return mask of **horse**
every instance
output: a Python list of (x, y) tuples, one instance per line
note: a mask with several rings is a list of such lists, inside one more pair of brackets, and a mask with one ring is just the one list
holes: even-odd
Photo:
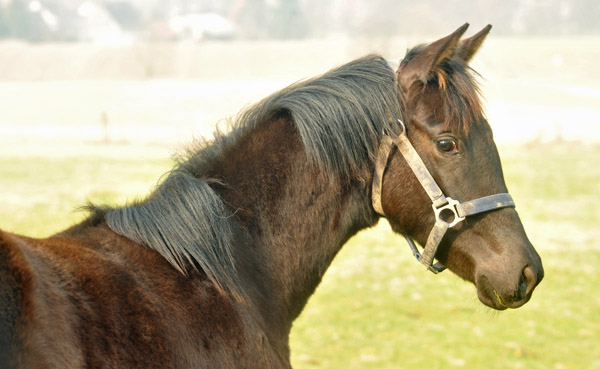
[(541, 259), (528, 239), (505, 184), (498, 153), (482, 107), (478, 84), (468, 64), (491, 29), (491, 25), (463, 40), (468, 23), (442, 39), (410, 49), (395, 71), (382, 56), (370, 55), (350, 62), (312, 79), (298, 82), (241, 111), (231, 122), (229, 130), (192, 144), (148, 197), (124, 206), (90, 205), (86, 220), (43, 240), (0, 231), (0, 363), (8, 368), (291, 368), (289, 340), (290, 329), (339, 250), (351, 236), (385, 218), (394, 232), (405, 237), (423, 268), (437, 273), (446, 268), (475, 285), (480, 302), (496, 310), (516, 308), (526, 303), (544, 276)]

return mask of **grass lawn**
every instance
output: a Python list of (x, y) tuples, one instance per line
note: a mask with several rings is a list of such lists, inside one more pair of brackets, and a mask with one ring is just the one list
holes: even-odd
[[(296, 323), (291, 336), (292, 361), (296, 368), (512, 368), (600, 368), (600, 271), (600, 166), (600, 148), (562, 144), (523, 148), (507, 147), (501, 151), (506, 179), (526, 229), (543, 260), (546, 276), (530, 303), (517, 310), (498, 313), (483, 306), (477, 299), (474, 287), (448, 272), (436, 276), (426, 272), (414, 261), (403, 239), (391, 233), (385, 222), (354, 237), (337, 257), (317, 291)], [(73, 210), (89, 201), (120, 203), (145, 195), (172, 164), (165, 148), (145, 146), (105, 146), (75, 148), (51, 155), (43, 149), (20, 152), (16, 150), (0, 150), (0, 228), (33, 236), (46, 236), (81, 219), (82, 214)]]

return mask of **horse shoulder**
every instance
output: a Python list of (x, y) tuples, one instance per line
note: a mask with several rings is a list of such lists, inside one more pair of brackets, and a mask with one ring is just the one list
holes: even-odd
[[(35, 301), (36, 292), (39, 288), (36, 284), (36, 274), (35, 269), (31, 262), (35, 252), (31, 247), (32, 239), (0, 231), (0, 362), (3, 367), (15, 368), (22, 367), (42, 368), (52, 366), (52, 361), (44, 353), (44, 347), (58, 341), (55, 336), (40, 337), (34, 327), (53, 323), (40, 319), (38, 309), (40, 303)], [(62, 360), (64, 364), (69, 364), (69, 355)], [(64, 350), (59, 354), (65, 354)], [(61, 361), (55, 361), (58, 365)]]
[(106, 226), (74, 229), (45, 239), (34, 239), (0, 232), (0, 367), (58, 367), (73, 368), (89, 366), (179, 368), (214, 367), (281, 368), (290, 366), (286, 356), (272, 345), (251, 307), (220, 291), (199, 270), (185, 277), (155, 252), (132, 242), (110, 231)]
[(16, 323), (23, 305), (21, 288), (25, 288), (28, 283), (23, 283), (23, 279), (29, 280), (28, 271), (23, 265), (21, 256), (16, 247), (9, 239), (9, 235), (4, 233), (0, 229), (0, 363), (11, 365), (14, 360), (14, 350), (16, 335)]
[[(97, 322), (93, 327), (84, 329), (84, 342), (97, 342), (108, 337), (117, 337), (118, 348), (113, 354), (117, 360), (132, 359), (138, 367), (162, 367), (193, 368), (202, 367), (221, 368), (236, 367), (259, 368), (284, 368), (257, 321), (254, 311), (241, 302), (219, 290), (207, 277), (202, 270), (193, 270), (184, 276), (156, 252), (115, 233), (104, 224), (96, 226), (76, 228), (53, 237), (53, 242), (58, 244), (71, 243), (69, 251), (65, 253), (65, 258), (76, 256), (73, 264), (85, 264), (85, 269), (74, 265), (66, 266), (77, 279), (87, 281), (82, 287), (85, 293), (87, 305), (84, 309), (78, 308), (78, 313), (85, 312), (85, 321)], [(102, 354), (96, 350), (93, 355)], [(124, 327), (123, 316), (127, 320)]]

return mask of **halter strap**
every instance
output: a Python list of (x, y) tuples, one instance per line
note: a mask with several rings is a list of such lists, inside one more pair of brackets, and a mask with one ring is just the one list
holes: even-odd
[(438, 273), (444, 270), (445, 266), (440, 263), (432, 264), (439, 245), (448, 229), (463, 221), (465, 217), (501, 208), (516, 206), (510, 194), (506, 193), (501, 193), (483, 197), (461, 203), (450, 197), (446, 197), (430, 173), (422, 160), (407, 137), (405, 124), (398, 119), (403, 131), (398, 135), (386, 135), (382, 138), (377, 157), (372, 188), (372, 204), (375, 211), (385, 217), (381, 200), (383, 179), (392, 148), (396, 146), (407, 162), (432, 202), (432, 206), (436, 220), (427, 240), (423, 253), (421, 254), (411, 238), (404, 235), (416, 259), (434, 273)]

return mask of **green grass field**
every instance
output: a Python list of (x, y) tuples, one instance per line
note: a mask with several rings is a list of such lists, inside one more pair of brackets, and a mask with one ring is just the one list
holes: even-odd
[[(414, 261), (403, 239), (393, 234), (384, 222), (374, 229), (364, 231), (351, 240), (337, 257), (317, 291), (296, 323), (291, 338), (292, 360), (296, 368), (499, 368), (581, 369), (600, 368), (600, 271), (600, 190), (600, 148), (588, 145), (555, 144), (526, 147), (505, 147), (501, 151), (506, 179), (526, 229), (544, 262), (546, 277), (528, 304), (517, 310), (498, 313), (483, 306), (477, 299), (474, 287), (448, 272), (435, 276), (426, 272)], [(33, 236), (46, 236), (81, 219), (83, 214), (74, 210), (88, 200), (117, 204), (145, 195), (173, 163), (168, 158), (168, 149), (156, 146), (121, 146), (85, 145), (69, 149), (41, 148), (22, 151), (14, 147), (0, 151), (0, 228)]]
[(343, 250), (300, 319), (292, 336), (295, 363), (301, 368), (446, 368), (450, 367), (481, 368), (600, 368), (600, 300), (598, 284), (600, 273), (597, 268), (600, 261), (599, 197), (600, 169), (595, 165), (600, 159), (600, 150), (564, 146), (559, 148), (541, 147), (504, 150), (503, 160), (506, 179), (528, 233), (544, 262), (546, 276), (529, 303), (520, 309), (497, 313), (486, 308), (477, 301), (474, 288), (448, 272), (436, 276), (425, 272), (413, 260), (403, 240), (393, 235), (385, 225), (359, 234)]
[[(598, 37), (500, 38), (493, 32), (471, 65), (484, 76), (483, 91), (488, 103), (488, 114), (498, 142), (509, 143), (537, 140), (550, 144), (501, 147), (506, 180), (526, 229), (544, 262), (546, 277), (528, 304), (517, 310), (497, 313), (479, 303), (474, 287), (448, 272), (433, 276), (415, 262), (403, 238), (393, 235), (385, 222), (356, 236), (342, 250), (294, 327), (291, 338), (292, 360), (296, 369), (478, 368), (600, 369), (600, 165), (600, 145), (553, 143), (554, 138), (599, 143), (597, 125), (600, 115), (600, 79)], [(211, 133), (215, 122), (292, 81), (314, 75), (366, 53), (375, 52), (397, 61), (408, 48), (426, 40), (400, 38), (384, 40), (356, 39), (226, 43), (212, 42), (193, 45), (139, 45), (130, 50), (71, 44), (48, 45), (0, 43), (0, 201), (0, 229), (36, 236), (45, 237), (82, 219), (86, 215), (76, 210), (88, 201), (121, 204), (147, 194), (171, 165), (170, 147), (141, 144), (145, 142), (173, 142)], [(128, 141), (133, 145), (103, 145), (92, 142), (102, 140), (101, 116), (105, 111), (110, 122), (108, 129), (112, 142)]]

